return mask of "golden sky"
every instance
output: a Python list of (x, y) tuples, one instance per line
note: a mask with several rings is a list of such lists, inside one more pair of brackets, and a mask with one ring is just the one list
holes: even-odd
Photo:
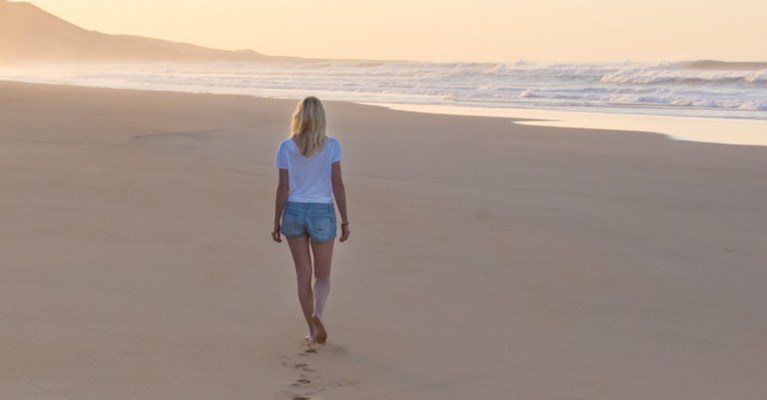
[(326, 58), (383, 59), (510, 62), (518, 60), (541, 61), (673, 61), (695, 59), (713, 59), (737, 61), (767, 61), (767, 22), (767, 0), (387, 0), (383, 1), (351, 0), (83, 0), (31, 0), (33, 4), (82, 27), (107, 33), (124, 33), (186, 42), (223, 49), (252, 49), (266, 54)]

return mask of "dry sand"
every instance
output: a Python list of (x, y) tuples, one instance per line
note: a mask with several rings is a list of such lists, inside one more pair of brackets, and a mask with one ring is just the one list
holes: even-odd
[(333, 133), (342, 140), (352, 231), (351, 241), (337, 245), (333, 288), (325, 319), (330, 342), (308, 353), (288, 248), (270, 241), (275, 171), (272, 167), (275, 146), (285, 135), (294, 101), (0, 83), (0, 398), (5, 399), (547, 399), (767, 399), (767, 148), (676, 142), (659, 135), (522, 126), (509, 120), (407, 113), (353, 104), (327, 103)]

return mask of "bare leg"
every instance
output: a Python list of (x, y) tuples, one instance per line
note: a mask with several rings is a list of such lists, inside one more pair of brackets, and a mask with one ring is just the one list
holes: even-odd
[(313, 321), (316, 329), (317, 339), (318, 343), (324, 343), (327, 337), (327, 333), (321, 321), (323, 312), (330, 290), (330, 281), (332, 258), (334, 244), (334, 240), (329, 240), (324, 242), (318, 243), (312, 242), (311, 246), (314, 257), (314, 274), (315, 278), (314, 291), (314, 316)]
[(295, 266), (297, 278), (298, 294), (299, 299), (302, 310), (310, 331), (307, 338), (310, 342), (314, 341), (316, 333), (314, 324), (311, 319), (314, 313), (314, 300), (312, 288), (312, 263), (308, 236), (305, 235), (297, 237), (287, 238)]

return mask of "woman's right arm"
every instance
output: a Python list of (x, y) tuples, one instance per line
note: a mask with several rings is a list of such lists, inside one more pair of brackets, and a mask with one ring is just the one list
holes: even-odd
[(274, 227), (272, 233), (273, 240), (278, 243), (282, 241), (280, 234), (280, 223), (283, 212), (289, 193), (289, 178), (287, 169), (280, 168), (278, 182), (275, 199), (275, 212)]
[(342, 223), (341, 222), (342, 234), (339, 241), (343, 242), (346, 241), (350, 235), (349, 220), (348, 220), (346, 200), (345, 189), (342, 176), (340, 161), (338, 161), (332, 164), (332, 171), (331, 178), (334, 197), (341, 217)]

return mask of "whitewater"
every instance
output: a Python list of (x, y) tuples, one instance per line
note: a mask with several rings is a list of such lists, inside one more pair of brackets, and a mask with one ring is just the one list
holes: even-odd
[(526, 62), (506, 63), (438, 63), (395, 61), (310, 61), (289, 63), (144, 64), (140, 65), (73, 65), (0, 69), (0, 79), (28, 82), (119, 88), (248, 95), (277, 98), (298, 98), (311, 93), (329, 100), (375, 103), (493, 108), (535, 109), (691, 117), (767, 120), (767, 63), (728, 63), (713, 61), (662, 63), (560, 63), (550, 64)]

